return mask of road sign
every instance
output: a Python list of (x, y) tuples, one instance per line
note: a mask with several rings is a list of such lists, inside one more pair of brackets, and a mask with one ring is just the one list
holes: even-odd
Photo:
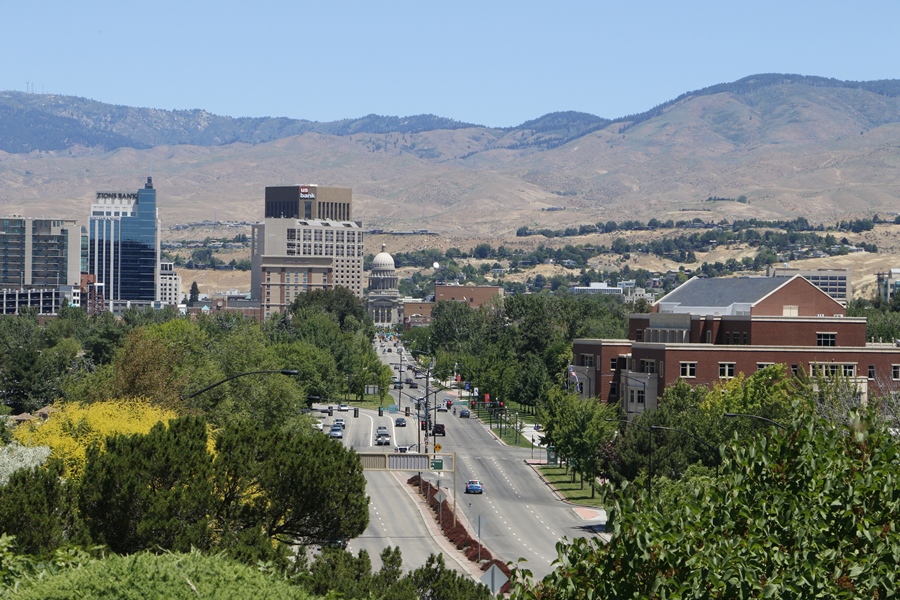
[(439, 504), (444, 502), (443, 501), (447, 498), (446, 494), (442, 491), (438, 491), (433, 497)]
[(468, 390), (470, 389), (470, 384), (467, 380), (467, 382), (465, 382), (465, 389)]
[(441, 444), (437, 443), (434, 446), (434, 451), (435, 453), (439, 453), (440, 452), (442, 448)]
[(481, 582), (487, 586), (488, 586), (493, 596), (498, 592), (508, 580), (508, 577), (496, 565), (492, 565), (481, 578)]
[(489, 403), (490, 401), (490, 395), (489, 393), (485, 393), (484, 395), (484, 399), (485, 403)]

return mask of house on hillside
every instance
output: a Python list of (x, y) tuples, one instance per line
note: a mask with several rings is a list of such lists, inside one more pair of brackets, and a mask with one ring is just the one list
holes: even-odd
[(900, 389), (900, 346), (866, 340), (866, 319), (849, 317), (841, 304), (801, 276), (691, 279), (656, 302), (649, 314), (630, 315), (628, 339), (576, 339), (573, 343), (574, 365), (569, 375), (582, 383), (582, 395), (620, 404), (629, 415), (656, 408), (663, 389), (681, 379), (693, 385), (711, 385), (742, 373), (747, 375), (772, 364), (784, 364), (791, 374), (843, 375), (856, 385), (862, 400), (871, 392), (883, 394)]

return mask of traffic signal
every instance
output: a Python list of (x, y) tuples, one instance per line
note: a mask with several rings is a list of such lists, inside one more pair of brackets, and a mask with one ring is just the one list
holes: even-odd
[(476, 407), (476, 401), (472, 400), (470, 403), (470, 407), (473, 409), (477, 408)]
[(333, 416), (333, 407), (328, 407), (328, 416)]
[(384, 408), (380, 407), (378, 409), (378, 415), (379, 417), (383, 416), (383, 409)]
[(502, 410), (504, 407), (504, 402), (502, 401), (500, 401), (499, 404), (500, 409)]
[(354, 418), (358, 418), (359, 416), (359, 407), (354, 407)]

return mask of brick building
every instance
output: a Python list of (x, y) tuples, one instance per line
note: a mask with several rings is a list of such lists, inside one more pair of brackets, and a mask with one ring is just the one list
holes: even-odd
[(578, 380), (582, 395), (620, 403), (629, 414), (654, 409), (665, 388), (682, 378), (692, 384), (709, 386), (742, 373), (748, 375), (765, 366), (782, 363), (793, 373), (840, 375), (849, 377), (857, 386), (862, 399), (870, 393), (883, 394), (900, 388), (900, 348), (893, 343), (867, 342), (865, 318), (848, 318), (842, 305), (800, 275), (789, 278), (769, 278), (757, 277), (690, 280), (655, 303), (650, 314), (631, 314), (628, 340), (576, 339), (573, 344), (574, 365), (569, 378)]

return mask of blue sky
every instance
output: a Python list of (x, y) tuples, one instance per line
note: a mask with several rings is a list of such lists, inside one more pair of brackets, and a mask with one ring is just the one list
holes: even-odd
[(689, 91), (759, 73), (780, 72), (858, 80), (900, 78), (900, 1), (866, 1), (642, 1), (395, 1), (200, 2), (191, 0), (143, 2), (83, 0), (79, 2), (50, 0), (42, 2), (6, 1), (0, 11), (3, 34), (0, 38), (0, 89), (81, 96), (114, 104), (169, 109), (205, 109), (216, 114), (234, 116), (279, 116), (325, 121), (375, 114), (402, 116), (427, 113), (488, 126), (512, 126), (553, 111), (576, 110), (610, 118), (640, 112)]

